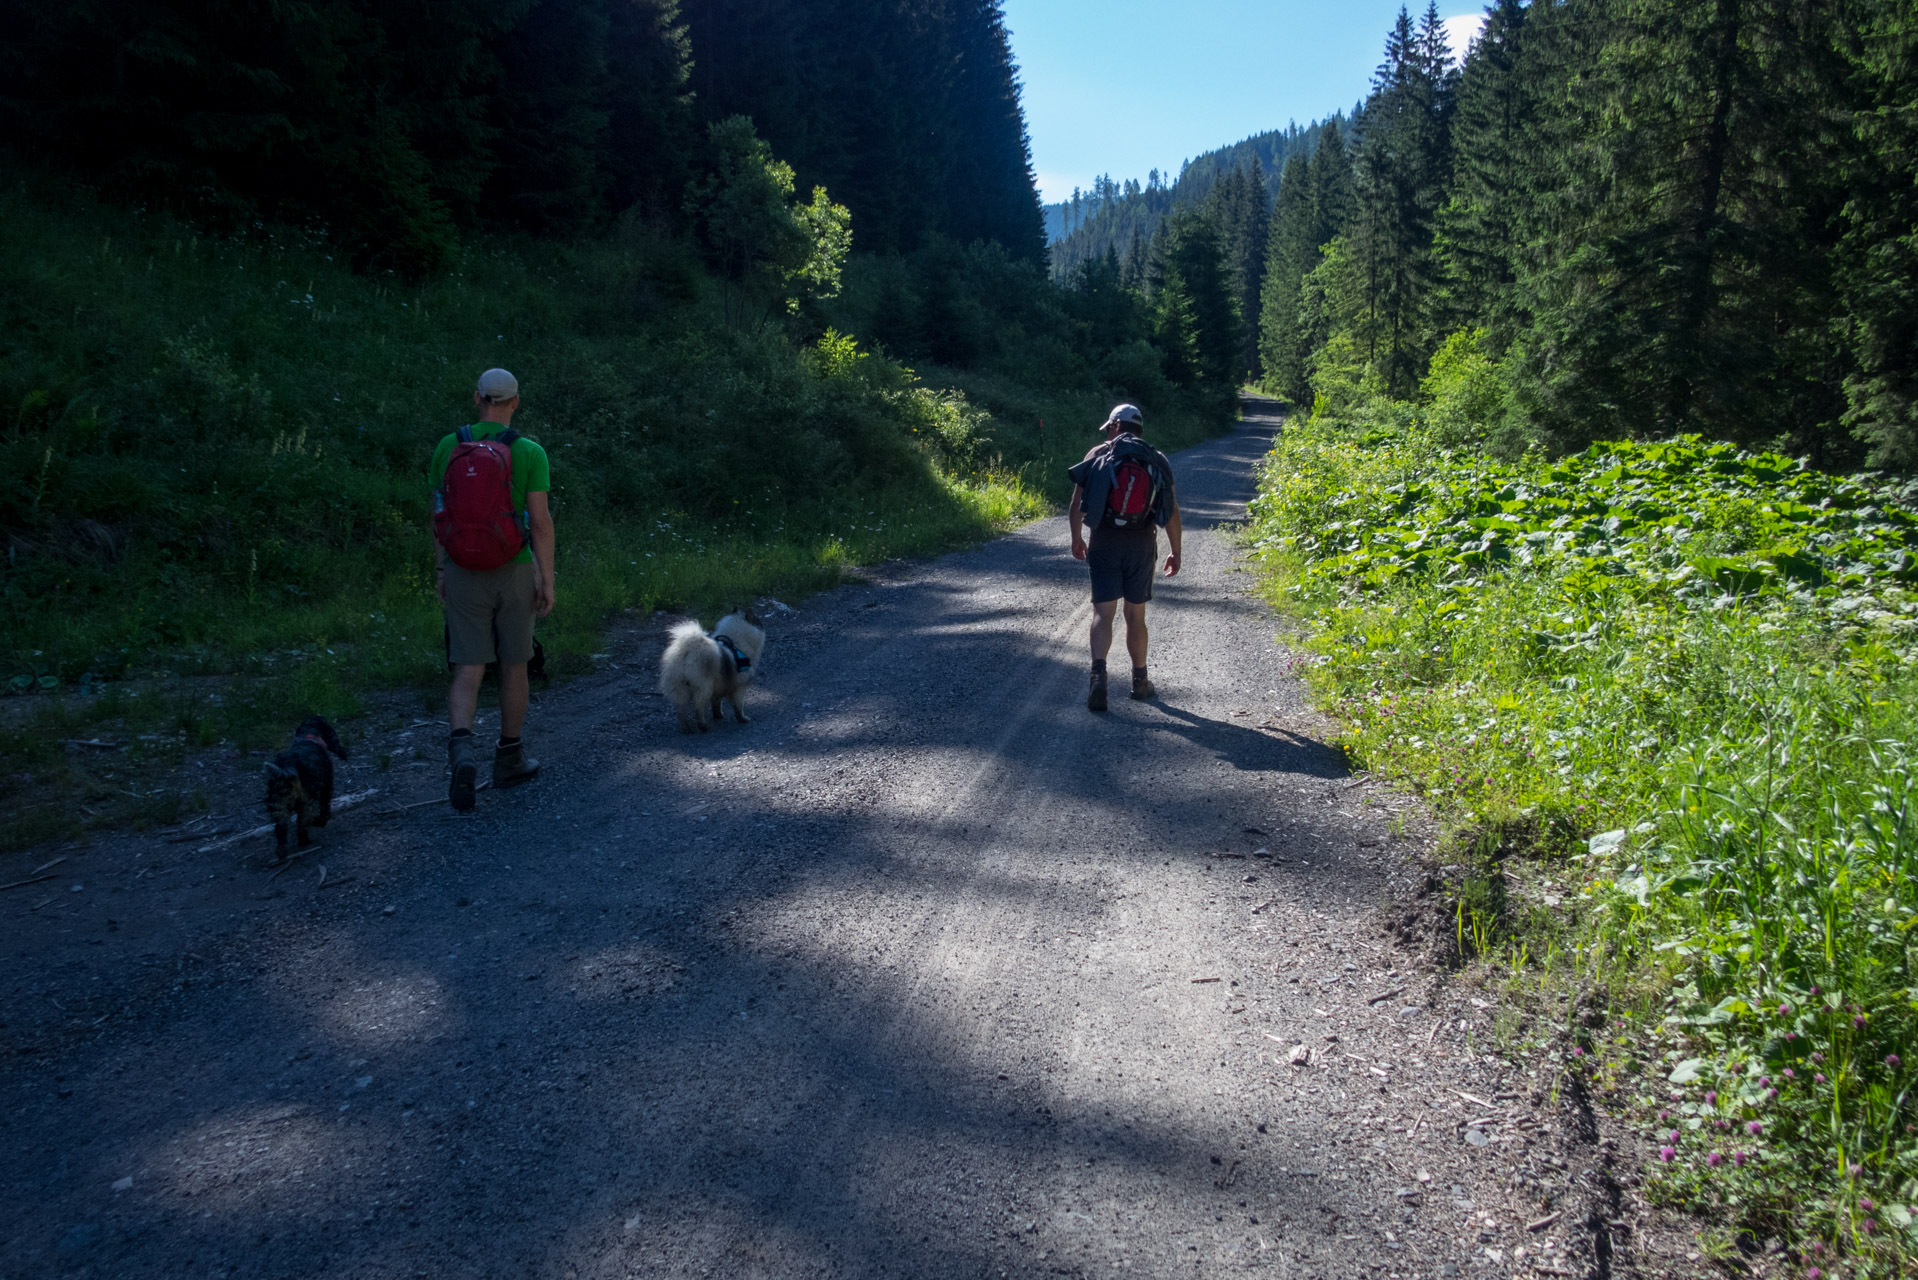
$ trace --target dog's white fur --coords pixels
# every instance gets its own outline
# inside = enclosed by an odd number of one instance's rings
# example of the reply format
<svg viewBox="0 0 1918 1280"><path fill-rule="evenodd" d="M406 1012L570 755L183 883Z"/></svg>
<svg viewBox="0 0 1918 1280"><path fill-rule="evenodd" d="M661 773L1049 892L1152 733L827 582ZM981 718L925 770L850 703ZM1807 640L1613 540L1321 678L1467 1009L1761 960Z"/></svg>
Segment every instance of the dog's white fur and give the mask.
<svg viewBox="0 0 1918 1280"><path fill-rule="evenodd" d="M692 620L673 627L661 664L659 690L675 705L682 733L710 731L712 721L722 718L722 702L730 700L737 723L749 723L741 702L741 691L757 675L766 638L759 619L747 608L723 616L710 635ZM715 636L727 638L747 660L748 666L740 671L731 650L716 641Z"/></svg>

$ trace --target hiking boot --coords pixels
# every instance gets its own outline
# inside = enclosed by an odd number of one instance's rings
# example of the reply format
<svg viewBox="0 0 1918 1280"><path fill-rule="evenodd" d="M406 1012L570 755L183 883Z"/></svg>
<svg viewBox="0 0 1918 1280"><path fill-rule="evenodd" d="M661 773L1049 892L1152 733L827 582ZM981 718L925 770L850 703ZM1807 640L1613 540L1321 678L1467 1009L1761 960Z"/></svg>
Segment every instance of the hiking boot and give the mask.
<svg viewBox="0 0 1918 1280"><path fill-rule="evenodd" d="M449 802L456 812L471 812L475 806L477 766L475 759L474 738L469 734L450 737L448 750L451 779L449 790Z"/></svg>
<svg viewBox="0 0 1918 1280"><path fill-rule="evenodd" d="M526 755L523 743L517 743L510 746L496 748L493 765L491 786L496 790L513 787L532 780L539 774L540 763Z"/></svg>
<svg viewBox="0 0 1918 1280"><path fill-rule="evenodd" d="M1107 710L1107 673L1100 671L1091 674L1087 705L1090 711L1101 712Z"/></svg>
<svg viewBox="0 0 1918 1280"><path fill-rule="evenodd" d="M1148 700L1156 696L1156 688L1149 678L1140 677L1133 680L1130 695L1133 700Z"/></svg>

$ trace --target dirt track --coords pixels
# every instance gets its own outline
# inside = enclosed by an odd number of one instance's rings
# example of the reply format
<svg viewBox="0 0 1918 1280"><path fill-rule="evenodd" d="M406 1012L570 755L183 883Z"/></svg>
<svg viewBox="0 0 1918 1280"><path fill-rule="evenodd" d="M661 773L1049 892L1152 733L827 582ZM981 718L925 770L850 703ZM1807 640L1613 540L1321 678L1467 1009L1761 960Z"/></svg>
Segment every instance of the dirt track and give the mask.
<svg viewBox="0 0 1918 1280"><path fill-rule="evenodd" d="M1410 893L1424 829L1415 807L1347 778L1214 524L1239 518L1274 420L1252 412L1240 432L1175 457L1188 532L1185 573L1160 585L1152 614L1157 703L1084 709L1085 578L1057 517L970 552L882 572L774 619L753 724L685 740L651 687L656 628L625 637L620 670L541 698L529 738L547 776L461 820L435 806L382 820L383 801L337 818L324 850L285 876L145 839L104 841L45 906L0 901L11 959L0 1007L0 1275L185 1276L1191 1276L1254 1267L1289 1276L1587 1275L1613 1268L1608 1181L1544 1101L1550 1081L1510 1073L1480 1052L1488 1018L1381 930L1381 909ZM398 778L401 801L442 793L436 768ZM341 790L397 783L356 762Z"/></svg>

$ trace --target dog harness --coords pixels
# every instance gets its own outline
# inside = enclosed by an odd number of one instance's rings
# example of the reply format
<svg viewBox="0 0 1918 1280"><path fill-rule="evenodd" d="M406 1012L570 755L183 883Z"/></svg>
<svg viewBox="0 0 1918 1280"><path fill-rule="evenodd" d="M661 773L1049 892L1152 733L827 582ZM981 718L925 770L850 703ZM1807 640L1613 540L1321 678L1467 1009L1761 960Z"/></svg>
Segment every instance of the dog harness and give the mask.
<svg viewBox="0 0 1918 1280"><path fill-rule="evenodd" d="M712 637L716 643L722 646L731 653L738 671L745 671L751 668L751 662L729 637L717 634Z"/></svg>
<svg viewBox="0 0 1918 1280"><path fill-rule="evenodd" d="M326 745L323 739L315 735L306 733L296 734L297 739L311 742L320 745L324 748Z"/></svg>

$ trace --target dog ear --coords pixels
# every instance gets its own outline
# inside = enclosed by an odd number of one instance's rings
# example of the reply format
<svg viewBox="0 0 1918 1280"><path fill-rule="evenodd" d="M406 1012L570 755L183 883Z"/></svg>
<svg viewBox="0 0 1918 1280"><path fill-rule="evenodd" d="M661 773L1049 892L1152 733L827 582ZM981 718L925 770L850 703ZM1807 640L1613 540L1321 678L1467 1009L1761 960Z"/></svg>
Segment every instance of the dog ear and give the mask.
<svg viewBox="0 0 1918 1280"><path fill-rule="evenodd" d="M338 758L345 760L349 759L348 751L342 744L329 722L321 717L317 726L326 745Z"/></svg>

